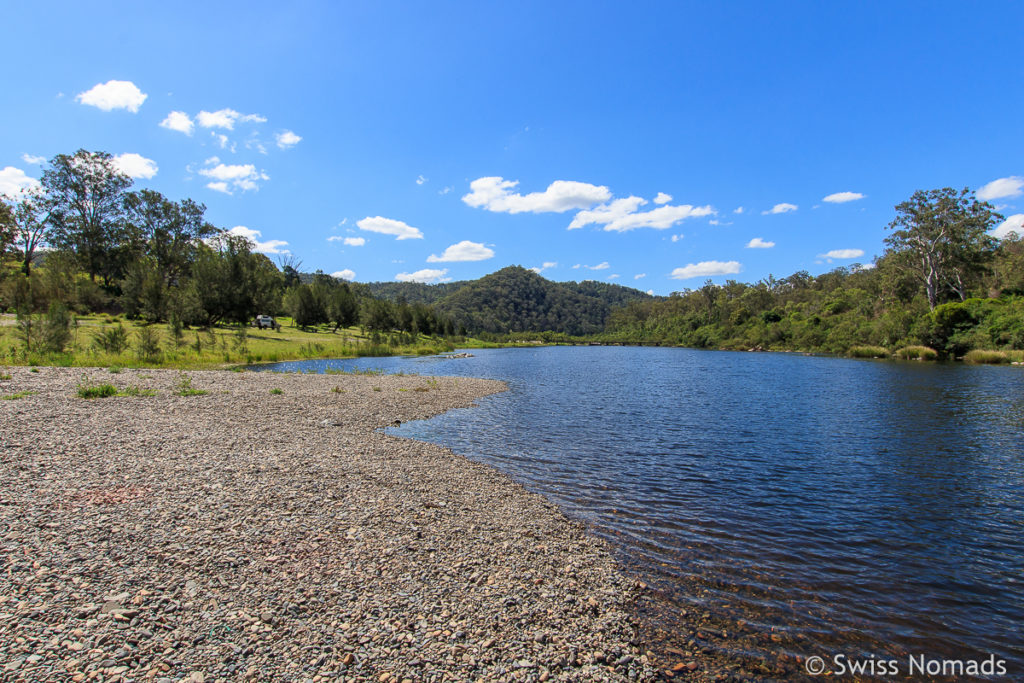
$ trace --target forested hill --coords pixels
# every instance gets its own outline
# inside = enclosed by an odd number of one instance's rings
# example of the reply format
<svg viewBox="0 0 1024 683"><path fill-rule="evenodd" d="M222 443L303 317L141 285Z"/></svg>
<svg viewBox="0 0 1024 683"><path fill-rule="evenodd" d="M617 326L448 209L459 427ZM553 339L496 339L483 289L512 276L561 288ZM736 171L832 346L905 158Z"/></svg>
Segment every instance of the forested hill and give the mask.
<svg viewBox="0 0 1024 683"><path fill-rule="evenodd" d="M411 303L419 302L431 304L454 319L456 323L473 333L484 332L499 333L529 331L552 331L575 335L592 334L602 331L611 310L635 301L648 300L654 298L641 291L619 285L591 281L581 282L553 282L521 266L510 266L474 281L426 285L414 283L369 283L369 289L374 296L396 301L402 298Z"/></svg>

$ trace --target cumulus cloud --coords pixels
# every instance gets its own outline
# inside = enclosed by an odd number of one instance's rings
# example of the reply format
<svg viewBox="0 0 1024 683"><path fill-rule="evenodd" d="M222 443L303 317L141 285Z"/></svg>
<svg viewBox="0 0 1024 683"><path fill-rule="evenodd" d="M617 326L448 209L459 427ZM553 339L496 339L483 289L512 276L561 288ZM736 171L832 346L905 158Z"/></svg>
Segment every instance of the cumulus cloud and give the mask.
<svg viewBox="0 0 1024 683"><path fill-rule="evenodd" d="M734 215L735 214L743 214L745 210L743 206L740 206L733 210Z"/></svg>
<svg viewBox="0 0 1024 683"><path fill-rule="evenodd" d="M671 278L681 280L699 277L708 277L731 274L737 274L741 272L742 267L740 263L736 261L729 261L725 262L712 260L700 262L696 264L689 264L684 267L674 269L670 275Z"/></svg>
<svg viewBox="0 0 1024 683"><path fill-rule="evenodd" d="M847 259L858 258L864 255L866 253L861 249L834 249L823 254L819 254L817 258L834 259Z"/></svg>
<svg viewBox="0 0 1024 683"><path fill-rule="evenodd" d="M183 133L190 136L194 133L195 124L185 112L179 111L171 111L158 126L171 130Z"/></svg>
<svg viewBox="0 0 1024 683"><path fill-rule="evenodd" d="M332 277L339 279L351 281L355 279L356 273L350 269L345 269L331 273Z"/></svg>
<svg viewBox="0 0 1024 683"><path fill-rule="evenodd" d="M682 234L675 234L671 236L671 241L674 243L684 239L684 235Z"/></svg>
<svg viewBox="0 0 1024 683"><path fill-rule="evenodd" d="M592 270L604 270L610 268L609 262L605 261L593 266L582 266L585 268Z"/></svg>
<svg viewBox="0 0 1024 683"><path fill-rule="evenodd" d="M42 156L33 155L26 153L22 155L23 161L30 164L39 165L44 163L48 160Z"/></svg>
<svg viewBox="0 0 1024 683"><path fill-rule="evenodd" d="M421 174L420 174L415 181L417 185L422 185L427 182L429 182L427 178Z"/></svg>
<svg viewBox="0 0 1024 683"><path fill-rule="evenodd" d="M139 89L135 84L130 81L111 80L106 83L96 85L89 90L78 94L75 99L82 104L96 107L104 111L110 111L114 109L124 109L133 113L137 112L148 96Z"/></svg>
<svg viewBox="0 0 1024 683"><path fill-rule="evenodd" d="M622 232L645 227L657 229L666 229L687 218L711 215L716 212L711 206L697 207L690 205L673 206L664 205L646 212L637 212L638 208L647 203L642 198L632 196L616 200L589 210L579 211L569 225L569 229L580 228L590 224L603 224L604 231L615 231Z"/></svg>
<svg viewBox="0 0 1024 683"><path fill-rule="evenodd" d="M197 171L199 174L211 180L206 186L210 189L228 194L232 194L234 190L246 191L259 189L258 182L269 180L269 176L264 171L257 171L255 166L251 164L230 165L221 163L218 157L212 157L204 162L206 167Z"/></svg>
<svg viewBox="0 0 1024 683"><path fill-rule="evenodd" d="M763 211L761 215L777 214L781 214L798 210L798 206L790 203L780 203L775 205L769 210Z"/></svg>
<svg viewBox="0 0 1024 683"><path fill-rule="evenodd" d="M552 182L544 192L536 192L524 195L511 191L520 183L497 177L483 177L470 182L471 192L462 197L462 201L471 207L482 208L494 212L516 213L529 212L535 213L548 212L560 213L574 209L585 209L611 199L611 192L607 187L574 181L559 180Z"/></svg>
<svg viewBox="0 0 1024 683"><path fill-rule="evenodd" d="M366 239L362 237L346 237L343 239L343 243L347 246L364 246L366 242Z"/></svg>
<svg viewBox="0 0 1024 683"><path fill-rule="evenodd" d="M770 241L766 241L759 237L757 237L752 239L747 243L746 248L761 249L766 249L775 247L775 242Z"/></svg>
<svg viewBox="0 0 1024 683"><path fill-rule="evenodd" d="M668 203L673 199L672 195L663 192L659 192L654 199L654 203L659 205Z"/></svg>
<svg viewBox="0 0 1024 683"><path fill-rule="evenodd" d="M638 280L646 277L648 275L645 273L640 273L635 275L634 276L634 280Z"/></svg>
<svg viewBox="0 0 1024 683"><path fill-rule="evenodd" d="M822 201L832 203L844 203L861 199L865 197L865 194L847 191L834 193L824 197Z"/></svg>
<svg viewBox="0 0 1024 683"><path fill-rule="evenodd" d="M437 282L447 274L448 269L424 269L410 273L404 272L396 274L395 279L400 282L414 282L427 284Z"/></svg>
<svg viewBox="0 0 1024 683"><path fill-rule="evenodd" d="M991 234L998 239L1003 239L1007 237L1012 233L1016 233L1020 237L1024 237L1024 213L1009 216L1006 220L994 229Z"/></svg>
<svg viewBox="0 0 1024 683"><path fill-rule="evenodd" d="M136 153L125 153L113 157L113 164L116 169L123 174L135 179L142 178L148 179L154 177L158 171L158 167L155 161L142 156Z"/></svg>
<svg viewBox="0 0 1024 683"><path fill-rule="evenodd" d="M281 248L288 245L288 241L274 240L260 241L261 231L248 228L244 226L236 226L227 231L230 234L245 237L253 244L254 251L265 254L289 254L289 250Z"/></svg>
<svg viewBox="0 0 1024 683"><path fill-rule="evenodd" d="M277 146L281 149L289 149L299 143L303 138L290 130L286 130L281 133L275 135L275 139Z"/></svg>
<svg viewBox="0 0 1024 683"><path fill-rule="evenodd" d="M234 130L235 123L242 122L264 123L267 119L257 114L242 114L230 108L226 108L214 112L204 111L200 111L196 118L198 125L204 128L221 128L229 130Z"/></svg>
<svg viewBox="0 0 1024 683"><path fill-rule="evenodd" d="M545 270L552 268L557 267L557 262L545 262L539 267L532 267L528 269L538 274L542 273Z"/></svg>
<svg viewBox="0 0 1024 683"><path fill-rule="evenodd" d="M611 280L613 279L617 279L621 276L618 274L612 274L608 275L607 279Z"/></svg>
<svg viewBox="0 0 1024 683"><path fill-rule="evenodd" d="M493 250L487 247L482 243L475 243L467 240L463 240L446 248L441 256L431 254L426 260L431 263L440 262L458 262L479 261L492 258L495 254Z"/></svg>
<svg viewBox="0 0 1024 683"><path fill-rule="evenodd" d="M1016 197L1024 193L1024 177L1018 176L1010 176L991 181L977 190L976 197L981 200L986 201L994 199L1009 197Z"/></svg>
<svg viewBox="0 0 1024 683"><path fill-rule="evenodd" d="M424 235L418 228L410 226L402 221L377 216L375 217L367 217L357 222L358 229L376 233L395 236L397 240L414 239L423 239Z"/></svg>
<svg viewBox="0 0 1024 683"><path fill-rule="evenodd" d="M39 181L28 176L20 169L10 166L8 166L0 170L0 195L6 195L13 198L17 196L20 191L24 189L39 186Z"/></svg>

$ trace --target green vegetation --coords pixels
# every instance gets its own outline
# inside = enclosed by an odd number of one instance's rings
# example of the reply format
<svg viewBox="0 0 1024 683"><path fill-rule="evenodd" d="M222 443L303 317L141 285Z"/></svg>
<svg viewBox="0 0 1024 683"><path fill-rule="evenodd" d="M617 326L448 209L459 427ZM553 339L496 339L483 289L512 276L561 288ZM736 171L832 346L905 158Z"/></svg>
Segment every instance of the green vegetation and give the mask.
<svg viewBox="0 0 1024 683"><path fill-rule="evenodd" d="M1010 358L1007 353L1000 351L974 349L965 354L964 359L965 362L975 364L1002 364L1010 362Z"/></svg>
<svg viewBox="0 0 1024 683"><path fill-rule="evenodd" d="M30 391L20 391L22 392L11 393L13 394L0 395L0 400L16 400L30 396L35 394L38 392Z"/></svg>
<svg viewBox="0 0 1024 683"><path fill-rule="evenodd" d="M179 378L178 386L174 394L175 395L183 397L204 395L208 394L208 391L193 387L191 377L182 373Z"/></svg>
<svg viewBox="0 0 1024 683"><path fill-rule="evenodd" d="M89 399L112 397L117 395L118 391L115 385L108 383L103 383L94 385L84 384L78 386L77 395L82 398Z"/></svg>
<svg viewBox="0 0 1024 683"><path fill-rule="evenodd" d="M848 356L855 358L888 358L890 354L887 348L876 346L853 346L848 351Z"/></svg>
<svg viewBox="0 0 1024 683"><path fill-rule="evenodd" d="M939 359L939 354L935 350L924 346L916 345L901 348L895 351L893 355L898 359L907 360L934 361Z"/></svg>
<svg viewBox="0 0 1024 683"><path fill-rule="evenodd" d="M273 388L268 392L271 394L276 395L280 395L284 393L282 389L278 388Z"/></svg>

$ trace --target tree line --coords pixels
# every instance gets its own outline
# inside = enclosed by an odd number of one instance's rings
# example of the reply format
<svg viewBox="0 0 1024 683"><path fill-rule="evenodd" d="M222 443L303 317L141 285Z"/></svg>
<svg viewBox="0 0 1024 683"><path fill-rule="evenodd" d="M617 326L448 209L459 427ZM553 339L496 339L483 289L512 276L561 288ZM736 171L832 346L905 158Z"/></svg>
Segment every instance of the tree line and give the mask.
<svg viewBox="0 0 1024 683"><path fill-rule="evenodd" d="M133 189L133 180L118 171L110 153L79 150L72 155L58 154L46 166L38 185L0 203L0 251L5 261L0 273L0 310L15 311L22 320L41 312L116 312L145 322L168 322L175 326L207 327L221 323L246 324L258 314L290 315L301 328L333 323L335 329L360 325L371 331L403 331L411 334L450 335L456 331L452 320L425 305L376 300L367 289L317 272L309 283L303 283L293 259L278 265L256 250L251 240L216 227L205 218L205 206L190 199L175 201L152 189Z"/></svg>

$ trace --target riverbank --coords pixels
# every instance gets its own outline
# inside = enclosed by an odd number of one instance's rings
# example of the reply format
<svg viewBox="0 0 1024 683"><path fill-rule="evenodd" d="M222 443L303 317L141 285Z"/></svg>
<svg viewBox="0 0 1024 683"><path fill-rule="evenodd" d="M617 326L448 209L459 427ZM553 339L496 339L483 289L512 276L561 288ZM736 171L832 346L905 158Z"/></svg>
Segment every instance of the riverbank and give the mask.
<svg viewBox="0 0 1024 683"><path fill-rule="evenodd" d="M377 428L465 406L505 385L487 380L400 376L195 372L18 367L5 370L0 405L0 544L6 561L0 573L0 676L5 680L428 680L619 680L655 677L629 611L640 587L617 570L606 547L548 503L494 470L435 446L381 434ZM108 383L131 396L80 399L78 387Z"/></svg>

